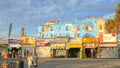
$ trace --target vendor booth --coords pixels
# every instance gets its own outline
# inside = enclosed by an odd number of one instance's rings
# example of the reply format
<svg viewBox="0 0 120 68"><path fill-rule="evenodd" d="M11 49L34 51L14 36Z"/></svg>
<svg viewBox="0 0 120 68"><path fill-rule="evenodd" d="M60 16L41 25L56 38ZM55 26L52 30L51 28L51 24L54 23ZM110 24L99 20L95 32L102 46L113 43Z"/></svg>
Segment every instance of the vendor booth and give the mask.
<svg viewBox="0 0 120 68"><path fill-rule="evenodd" d="M68 42L66 48L67 46L68 52L68 57L71 58L82 58L82 39L80 38L76 38L74 39L70 39L70 42Z"/></svg>
<svg viewBox="0 0 120 68"><path fill-rule="evenodd" d="M68 52L67 54L66 44L69 40L69 37L58 37L54 39L55 40L51 42L50 45L51 49L51 53L50 54L51 58L60 58L65 57L63 58L67 57Z"/></svg>
<svg viewBox="0 0 120 68"><path fill-rule="evenodd" d="M97 46L99 46L98 43L99 45L98 38L83 38L82 40L83 54L83 58L97 58L97 56L99 52L97 52L99 47Z"/></svg>
<svg viewBox="0 0 120 68"><path fill-rule="evenodd" d="M9 45L8 48L8 52L9 58L20 58L22 54L21 45L20 46L21 40L20 39L14 38L13 39L9 39L8 41Z"/></svg>
<svg viewBox="0 0 120 68"><path fill-rule="evenodd" d="M100 42L99 47L100 45L100 58L118 58L118 47L116 41L116 37L118 36L114 33L110 34L100 34L99 36Z"/></svg>
<svg viewBox="0 0 120 68"><path fill-rule="evenodd" d="M49 48L50 44L50 39L36 39L36 50L37 56L38 58L43 57L50 57L50 46Z"/></svg>
<svg viewBox="0 0 120 68"><path fill-rule="evenodd" d="M32 53L34 55L36 50L35 49L35 38L31 36L24 36L22 37L21 38L21 43L22 53L22 57L27 57L29 53Z"/></svg>

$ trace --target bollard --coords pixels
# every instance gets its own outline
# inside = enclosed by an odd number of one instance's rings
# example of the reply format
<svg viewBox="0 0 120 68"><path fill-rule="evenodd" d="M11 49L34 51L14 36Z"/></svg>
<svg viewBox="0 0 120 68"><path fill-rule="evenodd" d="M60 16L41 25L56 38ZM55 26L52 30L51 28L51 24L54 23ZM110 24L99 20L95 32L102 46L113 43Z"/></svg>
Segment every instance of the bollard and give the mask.
<svg viewBox="0 0 120 68"><path fill-rule="evenodd" d="M16 61L16 68L19 68L19 61Z"/></svg>

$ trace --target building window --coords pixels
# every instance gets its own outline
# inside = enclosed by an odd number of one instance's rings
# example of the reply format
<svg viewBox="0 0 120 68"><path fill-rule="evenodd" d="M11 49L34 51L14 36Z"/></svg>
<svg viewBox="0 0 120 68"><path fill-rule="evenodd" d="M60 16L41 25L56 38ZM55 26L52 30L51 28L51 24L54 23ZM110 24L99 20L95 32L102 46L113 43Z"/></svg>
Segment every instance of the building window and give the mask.
<svg viewBox="0 0 120 68"><path fill-rule="evenodd" d="M100 25L100 30L102 30L102 25Z"/></svg>
<svg viewBox="0 0 120 68"><path fill-rule="evenodd" d="M88 26L86 26L86 30L88 30Z"/></svg>

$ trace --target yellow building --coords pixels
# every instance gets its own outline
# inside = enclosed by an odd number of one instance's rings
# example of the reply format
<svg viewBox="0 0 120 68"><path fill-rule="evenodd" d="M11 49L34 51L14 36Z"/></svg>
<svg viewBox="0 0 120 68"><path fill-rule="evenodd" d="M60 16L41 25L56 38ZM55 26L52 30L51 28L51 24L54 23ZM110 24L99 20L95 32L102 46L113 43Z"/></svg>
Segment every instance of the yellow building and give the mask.
<svg viewBox="0 0 120 68"><path fill-rule="evenodd" d="M105 32L105 20L103 20L101 16L100 18L99 16L97 25L98 31L98 35L102 33L103 35Z"/></svg>

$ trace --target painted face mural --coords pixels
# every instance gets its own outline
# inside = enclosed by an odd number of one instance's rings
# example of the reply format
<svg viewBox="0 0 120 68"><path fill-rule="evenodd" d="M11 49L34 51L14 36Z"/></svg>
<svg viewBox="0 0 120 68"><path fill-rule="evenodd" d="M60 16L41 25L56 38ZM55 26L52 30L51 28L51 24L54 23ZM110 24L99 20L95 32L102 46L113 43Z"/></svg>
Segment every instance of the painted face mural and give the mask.
<svg viewBox="0 0 120 68"><path fill-rule="evenodd" d="M92 37L93 38L97 36L97 20L87 20L85 21L75 22L74 24L72 23L66 23L62 24L64 23L53 24L49 25L49 26L39 26L38 29L39 34L42 33L45 39L46 38L51 38L59 36L68 36L73 38L78 37L87 37L85 36ZM44 27L44 31L43 28L43 27Z"/></svg>

